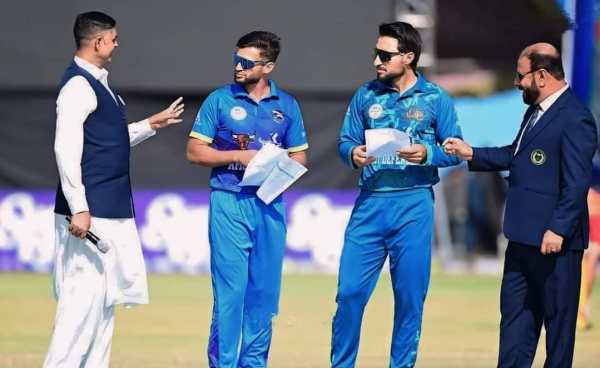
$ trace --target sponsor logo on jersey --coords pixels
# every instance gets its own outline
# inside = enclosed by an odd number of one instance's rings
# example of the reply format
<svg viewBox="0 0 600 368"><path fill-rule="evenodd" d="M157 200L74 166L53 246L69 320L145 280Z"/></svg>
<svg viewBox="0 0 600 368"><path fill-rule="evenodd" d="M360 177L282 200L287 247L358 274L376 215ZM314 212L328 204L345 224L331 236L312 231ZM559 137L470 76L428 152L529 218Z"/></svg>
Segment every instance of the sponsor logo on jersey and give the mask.
<svg viewBox="0 0 600 368"><path fill-rule="evenodd" d="M284 117L283 113L279 110L272 110L272 116L274 121L278 123L282 123L284 121Z"/></svg>
<svg viewBox="0 0 600 368"><path fill-rule="evenodd" d="M230 111L230 115L232 119L239 121L243 120L247 117L247 113L245 109L243 107L239 106L234 106Z"/></svg>
<svg viewBox="0 0 600 368"><path fill-rule="evenodd" d="M372 119L376 119L380 118L383 114L383 112L384 110L382 105L380 104L374 104L370 106L368 110L368 116Z"/></svg>
<svg viewBox="0 0 600 368"><path fill-rule="evenodd" d="M250 143L254 142L256 138L256 134L248 134L239 133L235 134L232 134L232 137L235 143L238 144L240 150L247 150Z"/></svg>
<svg viewBox="0 0 600 368"><path fill-rule="evenodd" d="M424 119L425 115L425 113L423 111L416 108L411 108L405 113L406 119L411 120L421 121Z"/></svg>

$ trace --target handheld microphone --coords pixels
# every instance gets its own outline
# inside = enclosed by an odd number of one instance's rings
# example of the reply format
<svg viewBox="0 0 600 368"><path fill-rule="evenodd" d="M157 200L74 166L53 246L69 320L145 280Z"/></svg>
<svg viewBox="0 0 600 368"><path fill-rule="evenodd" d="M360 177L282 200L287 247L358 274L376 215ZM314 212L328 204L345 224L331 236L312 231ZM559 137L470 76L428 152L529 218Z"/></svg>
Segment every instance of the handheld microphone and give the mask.
<svg viewBox="0 0 600 368"><path fill-rule="evenodd" d="M91 242L98 250L99 251L104 254L108 252L110 249L110 247L108 243L103 241L96 235L92 232L88 231L85 238ZM66 220L70 223L71 223L72 216L65 216Z"/></svg>

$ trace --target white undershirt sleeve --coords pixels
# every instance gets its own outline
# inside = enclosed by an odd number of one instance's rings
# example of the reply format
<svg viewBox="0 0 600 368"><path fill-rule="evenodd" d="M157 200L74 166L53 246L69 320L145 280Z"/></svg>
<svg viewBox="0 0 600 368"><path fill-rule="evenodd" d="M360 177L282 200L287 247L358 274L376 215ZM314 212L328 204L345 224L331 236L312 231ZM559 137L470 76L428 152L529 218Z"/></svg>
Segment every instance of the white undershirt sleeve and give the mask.
<svg viewBox="0 0 600 368"><path fill-rule="evenodd" d="M85 194L85 188L82 182L81 161L83 152L84 132L84 124L87 118L97 107L97 99L93 90L85 78L81 76L75 76L66 83L61 90L56 102L56 132L54 148L59 175L62 189L70 209L73 214L89 210Z"/></svg>
<svg viewBox="0 0 600 368"><path fill-rule="evenodd" d="M149 119L145 119L139 122L135 122L128 125L130 145L132 147L153 136L157 133L155 130L150 127Z"/></svg>

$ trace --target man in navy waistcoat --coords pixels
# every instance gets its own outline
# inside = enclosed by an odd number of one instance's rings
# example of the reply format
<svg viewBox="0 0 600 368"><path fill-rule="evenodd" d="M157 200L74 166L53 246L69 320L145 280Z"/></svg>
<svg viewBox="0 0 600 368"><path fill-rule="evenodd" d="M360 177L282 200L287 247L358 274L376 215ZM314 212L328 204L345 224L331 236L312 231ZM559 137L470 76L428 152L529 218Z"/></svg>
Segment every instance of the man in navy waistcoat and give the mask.
<svg viewBox="0 0 600 368"><path fill-rule="evenodd" d="M143 257L135 223L129 171L130 147L154 135L156 130L181 121L179 117L184 109L180 98L163 111L137 123L127 124L124 101L108 83L108 72L103 68L111 59L113 52L118 45L115 19L99 12L88 12L76 16L74 34L77 50L74 59L65 72L59 86L60 90L57 100L55 151L60 180L57 190L55 209L55 252L54 289L58 302L51 342L44 364L45 368L72 367L108 368L114 321L114 307L119 304L132 305L148 303L147 281ZM110 248L103 254L85 237L90 229ZM66 219L67 215L72 217L70 224Z"/></svg>

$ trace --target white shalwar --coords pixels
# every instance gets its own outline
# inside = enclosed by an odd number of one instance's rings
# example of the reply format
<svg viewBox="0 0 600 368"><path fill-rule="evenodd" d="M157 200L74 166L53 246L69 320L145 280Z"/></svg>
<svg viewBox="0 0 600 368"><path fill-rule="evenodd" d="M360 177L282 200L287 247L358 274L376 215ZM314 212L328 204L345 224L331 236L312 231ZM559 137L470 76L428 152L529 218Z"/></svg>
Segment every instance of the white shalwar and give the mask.
<svg viewBox="0 0 600 368"><path fill-rule="evenodd" d="M91 222L91 231L112 247L106 254L100 253L90 242L71 235L68 230L68 223L63 215L55 214L55 244L54 291L58 301L52 337L43 368L108 368L114 323L114 307L119 304L132 305L148 303L148 291L145 268L140 241L134 219L113 219L92 217ZM57 102L57 120L55 144L55 152L62 188L72 213L76 213L88 210L81 174L81 158L83 150L83 126L88 115L97 108L96 95L86 79L76 75L68 81L61 90ZM131 147L156 134L147 120L128 125ZM75 62L101 82L114 98L121 98L110 90L107 79L108 72L75 56Z"/></svg>

